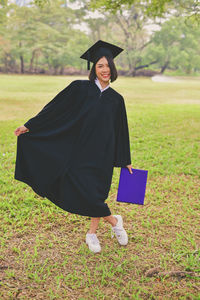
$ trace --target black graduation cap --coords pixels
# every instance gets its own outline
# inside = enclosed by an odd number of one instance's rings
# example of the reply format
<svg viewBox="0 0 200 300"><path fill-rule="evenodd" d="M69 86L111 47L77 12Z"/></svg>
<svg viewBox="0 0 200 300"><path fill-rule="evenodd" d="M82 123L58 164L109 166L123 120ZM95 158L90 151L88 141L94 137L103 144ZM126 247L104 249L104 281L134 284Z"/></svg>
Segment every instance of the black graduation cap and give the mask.
<svg viewBox="0 0 200 300"><path fill-rule="evenodd" d="M121 53L124 49L121 48L112 44L99 40L84 53L80 58L87 60L88 64L87 63L88 69L89 71L90 69L90 62L96 63L101 57L106 56L110 57L114 59L117 55Z"/></svg>

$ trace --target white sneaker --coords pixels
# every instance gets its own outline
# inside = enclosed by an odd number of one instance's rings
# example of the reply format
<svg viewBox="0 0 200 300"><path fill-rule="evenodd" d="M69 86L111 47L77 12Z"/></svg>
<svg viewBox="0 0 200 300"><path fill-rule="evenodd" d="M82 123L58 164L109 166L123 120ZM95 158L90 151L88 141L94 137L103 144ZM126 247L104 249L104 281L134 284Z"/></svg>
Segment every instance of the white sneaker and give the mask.
<svg viewBox="0 0 200 300"><path fill-rule="evenodd" d="M87 233L86 236L86 243L91 251L95 253L97 253L101 251L101 247L98 239L96 235L97 234L92 233L94 234Z"/></svg>
<svg viewBox="0 0 200 300"><path fill-rule="evenodd" d="M111 237L113 238L115 233L115 235L120 245L127 245L128 243L128 236L124 228L123 227L123 221L121 215L114 215L114 216L118 221L116 225L117 226L112 227L112 235Z"/></svg>

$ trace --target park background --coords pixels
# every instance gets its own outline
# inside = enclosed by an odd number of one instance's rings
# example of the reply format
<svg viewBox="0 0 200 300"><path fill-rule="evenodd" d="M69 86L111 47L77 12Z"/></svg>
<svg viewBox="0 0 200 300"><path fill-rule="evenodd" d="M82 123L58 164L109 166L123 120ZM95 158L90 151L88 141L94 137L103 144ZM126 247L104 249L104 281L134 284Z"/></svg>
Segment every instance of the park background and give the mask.
<svg viewBox="0 0 200 300"><path fill-rule="evenodd" d="M0 1L0 188L0 222L0 299L185 299L200 299L199 273L200 269L199 200L199 189L200 95L200 46L199 1L186 0L140 1L129 0L107 1L19 1ZM29 186L14 180L14 173L16 154L16 138L13 131L34 115L62 89L75 79L87 79L86 62L78 57L99 38L120 46L126 50L115 60L120 77L110 85L124 96L127 112L131 146L132 167L149 170L145 206L140 206L116 202L116 198L120 169L115 167L111 188L107 202L114 213L123 214L130 243L125 247L119 247L116 241L110 238L110 227L101 221L98 234L102 247L102 253L95 255L89 252L84 240L89 224L89 218L68 214L34 193Z"/></svg>

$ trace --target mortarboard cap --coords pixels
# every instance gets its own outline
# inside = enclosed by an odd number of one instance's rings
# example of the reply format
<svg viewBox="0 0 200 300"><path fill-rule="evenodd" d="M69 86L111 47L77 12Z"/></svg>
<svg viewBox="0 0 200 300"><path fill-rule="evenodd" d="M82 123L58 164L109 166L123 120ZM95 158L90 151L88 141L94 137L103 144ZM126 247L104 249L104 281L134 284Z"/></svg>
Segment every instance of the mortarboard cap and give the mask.
<svg viewBox="0 0 200 300"><path fill-rule="evenodd" d="M109 43L99 40L92 46L82 55L81 54L80 58L87 60L88 64L88 70L90 70L90 62L96 63L101 57L106 56L113 58L113 59L119 54L123 51L123 49L119 47Z"/></svg>

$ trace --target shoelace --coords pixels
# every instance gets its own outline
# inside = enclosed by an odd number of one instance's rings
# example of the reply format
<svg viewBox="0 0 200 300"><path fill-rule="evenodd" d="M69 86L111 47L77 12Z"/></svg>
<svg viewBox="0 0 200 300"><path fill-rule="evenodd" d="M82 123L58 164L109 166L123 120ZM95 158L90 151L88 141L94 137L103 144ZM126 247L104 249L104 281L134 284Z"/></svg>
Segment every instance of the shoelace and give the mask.
<svg viewBox="0 0 200 300"><path fill-rule="evenodd" d="M111 232L111 238L115 237L114 236L114 232L118 237L121 237L121 233L123 230L124 229L117 228L113 229L112 227Z"/></svg>
<svg viewBox="0 0 200 300"><path fill-rule="evenodd" d="M96 235L94 234L95 235L90 235L90 237L93 243L95 244L99 244L99 241Z"/></svg>

